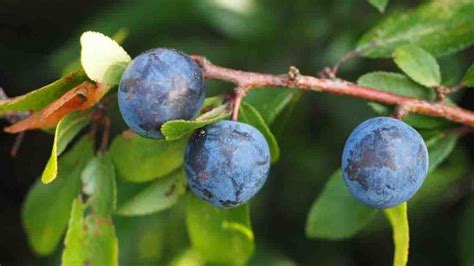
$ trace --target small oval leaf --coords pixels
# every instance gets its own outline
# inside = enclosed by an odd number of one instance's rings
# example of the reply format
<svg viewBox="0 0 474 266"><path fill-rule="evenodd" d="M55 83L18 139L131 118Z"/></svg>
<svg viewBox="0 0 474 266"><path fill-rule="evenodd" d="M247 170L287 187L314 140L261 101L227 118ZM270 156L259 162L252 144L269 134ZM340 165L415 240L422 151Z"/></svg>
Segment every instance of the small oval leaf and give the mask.
<svg viewBox="0 0 474 266"><path fill-rule="evenodd" d="M81 64L89 78L97 82L113 85L118 84L121 76L126 67L130 63L131 58L123 48L116 42L110 38L100 33L89 31L84 33L83 33L80 39L81 45Z"/></svg>
<svg viewBox="0 0 474 266"><path fill-rule="evenodd" d="M403 70L411 79L420 84L427 87L433 87L439 85L441 82L441 78L440 69L438 64L435 58L429 53L425 50L413 44L406 44L395 49L393 56L395 62L401 70Z"/></svg>

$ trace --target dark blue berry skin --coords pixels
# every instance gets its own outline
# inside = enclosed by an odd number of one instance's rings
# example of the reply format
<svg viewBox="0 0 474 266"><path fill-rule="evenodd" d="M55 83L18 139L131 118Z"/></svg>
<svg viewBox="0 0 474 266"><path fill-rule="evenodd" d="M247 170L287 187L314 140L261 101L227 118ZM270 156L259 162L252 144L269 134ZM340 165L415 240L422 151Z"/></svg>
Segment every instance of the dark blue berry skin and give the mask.
<svg viewBox="0 0 474 266"><path fill-rule="evenodd" d="M145 137L158 139L163 138L160 130L162 124L170 120L182 119L189 120L195 117L199 112L205 97L204 81L202 71L196 63L188 55L172 49L157 48L145 52L136 57L127 67L121 78L118 93L118 101L121 114L127 125L136 133Z"/></svg>
<svg viewBox="0 0 474 266"><path fill-rule="evenodd" d="M188 179L188 183L192 191L199 197L220 208L230 208L238 206L247 202L261 189L267 178L270 166L270 153L268 144L262 134L255 128L247 124L233 121L224 120L197 130L190 139L185 154L185 169Z"/></svg>
<svg viewBox="0 0 474 266"><path fill-rule="evenodd" d="M418 190L424 181L428 171L428 154L426 145L417 131L402 121L387 117L377 117L368 120L359 125L351 134L346 142L342 157L342 169L345 183L354 197L370 207L384 209L398 205L410 199Z"/></svg>

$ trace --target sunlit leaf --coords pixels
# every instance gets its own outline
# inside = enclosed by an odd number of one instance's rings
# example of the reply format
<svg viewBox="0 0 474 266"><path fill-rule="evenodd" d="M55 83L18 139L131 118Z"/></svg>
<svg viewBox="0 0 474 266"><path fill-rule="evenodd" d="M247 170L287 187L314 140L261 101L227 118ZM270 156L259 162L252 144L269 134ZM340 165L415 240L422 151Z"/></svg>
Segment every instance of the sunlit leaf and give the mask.
<svg viewBox="0 0 474 266"><path fill-rule="evenodd" d="M89 78L97 82L114 85L119 83L122 74L126 67L130 63L131 58L119 44L110 38L100 33L88 31L82 34L80 41L81 43L81 64Z"/></svg>
<svg viewBox="0 0 474 266"><path fill-rule="evenodd" d="M384 210L386 216L390 223L392 227L393 233L393 240L395 247L394 257L393 262L393 266L403 266L407 265L408 260L409 244L409 228L407 212L407 203L405 202L398 206Z"/></svg>

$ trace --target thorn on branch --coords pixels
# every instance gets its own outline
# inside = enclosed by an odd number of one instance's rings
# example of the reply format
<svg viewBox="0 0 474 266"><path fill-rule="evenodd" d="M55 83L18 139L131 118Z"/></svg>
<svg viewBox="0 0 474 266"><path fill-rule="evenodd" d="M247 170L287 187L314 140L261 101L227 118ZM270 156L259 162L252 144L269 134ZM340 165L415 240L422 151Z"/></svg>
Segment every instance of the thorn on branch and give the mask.
<svg viewBox="0 0 474 266"><path fill-rule="evenodd" d="M289 80L293 82L297 82L301 74L300 73L299 69L294 66L290 66L289 68L288 75Z"/></svg>
<svg viewBox="0 0 474 266"><path fill-rule="evenodd" d="M404 105L397 105L395 108L394 113L390 116L396 119L402 120L404 118L409 114L409 112L408 108Z"/></svg>
<svg viewBox="0 0 474 266"><path fill-rule="evenodd" d="M329 67L324 67L323 70L318 73L318 75L320 78L329 79L335 79L336 77L336 72L334 72L334 69Z"/></svg>

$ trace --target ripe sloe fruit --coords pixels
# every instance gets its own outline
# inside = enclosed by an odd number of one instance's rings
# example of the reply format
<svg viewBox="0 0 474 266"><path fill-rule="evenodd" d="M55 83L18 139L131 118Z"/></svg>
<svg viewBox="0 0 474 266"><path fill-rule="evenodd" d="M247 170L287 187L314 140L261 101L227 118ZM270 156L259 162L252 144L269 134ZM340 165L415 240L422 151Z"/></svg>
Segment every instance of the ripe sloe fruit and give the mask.
<svg viewBox="0 0 474 266"><path fill-rule="evenodd" d="M368 120L359 125L351 134L346 142L342 157L342 166L344 181L353 196L370 207L379 208L387 208L401 204L411 198L421 186L428 172L428 154L426 145L418 132L402 121L387 117L377 117Z"/></svg>
<svg viewBox="0 0 474 266"><path fill-rule="evenodd" d="M261 189L267 178L270 166L270 153L268 144L262 134L255 128L247 124L233 121L224 120L197 130L190 139L185 154L185 169L188 179L188 183L192 191L199 197L220 208L230 208L246 203Z"/></svg>
<svg viewBox="0 0 474 266"><path fill-rule="evenodd" d="M163 137L160 130L162 124L170 120L181 119L189 120L195 117L200 110L205 96L204 81L202 71L199 67L190 57L183 53L172 49L156 48L145 52L136 57L127 67L120 80L118 94L118 101L121 114L127 125L136 133L145 137L158 139Z"/></svg>

